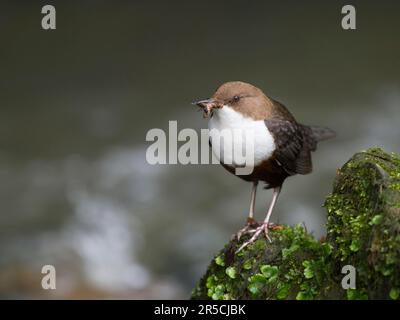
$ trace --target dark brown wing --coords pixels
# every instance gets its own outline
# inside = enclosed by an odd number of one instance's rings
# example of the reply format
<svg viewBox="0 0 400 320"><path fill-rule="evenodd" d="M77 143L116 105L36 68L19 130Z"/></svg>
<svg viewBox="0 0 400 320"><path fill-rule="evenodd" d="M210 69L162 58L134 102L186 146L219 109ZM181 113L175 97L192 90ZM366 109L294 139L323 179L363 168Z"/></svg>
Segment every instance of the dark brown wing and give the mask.
<svg viewBox="0 0 400 320"><path fill-rule="evenodd" d="M300 174L306 174L312 172L312 166L310 150L304 136L304 130L301 125L296 122L276 119L270 119L264 121L268 129L274 137L276 148L274 155L276 160L284 169L289 175Z"/></svg>

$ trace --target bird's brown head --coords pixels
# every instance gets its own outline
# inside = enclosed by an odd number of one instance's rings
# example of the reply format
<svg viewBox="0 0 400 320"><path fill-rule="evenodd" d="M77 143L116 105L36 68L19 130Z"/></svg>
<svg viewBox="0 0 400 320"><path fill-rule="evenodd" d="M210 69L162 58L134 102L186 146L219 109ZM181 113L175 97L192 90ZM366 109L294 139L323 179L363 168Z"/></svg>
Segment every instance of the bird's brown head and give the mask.
<svg viewBox="0 0 400 320"><path fill-rule="evenodd" d="M221 85L215 92L211 98L194 102L197 105L203 109L204 117L211 117L213 113L213 110L228 106L246 115L255 119L263 119L267 118L273 103L259 88L247 83L239 81L233 81L231 82L227 82Z"/></svg>

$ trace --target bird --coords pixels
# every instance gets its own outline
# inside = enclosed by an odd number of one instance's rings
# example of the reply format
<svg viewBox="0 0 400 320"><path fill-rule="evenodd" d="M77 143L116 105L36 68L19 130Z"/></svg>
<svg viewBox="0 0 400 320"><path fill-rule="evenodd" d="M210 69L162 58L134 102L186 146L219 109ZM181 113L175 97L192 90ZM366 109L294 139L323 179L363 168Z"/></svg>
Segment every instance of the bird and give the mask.
<svg viewBox="0 0 400 320"><path fill-rule="evenodd" d="M251 84L240 81L230 81L220 85L210 98L195 101L193 104L198 106L203 112L204 117L208 119L208 130L215 133L209 135L209 144L213 153L225 169L231 173L252 184L249 210L246 226L237 233L238 241L243 234L252 234L249 240L243 243L237 251L238 252L256 240L263 231L268 240L271 241L267 231L274 225L269 222L286 178L299 174L304 175L312 172L312 163L311 152L316 151L318 142L335 137L335 132L329 128L320 126L310 126L299 123L286 107L281 103L267 96L262 90ZM250 173L238 175L236 173L238 168L244 165L242 159L235 158L235 154L226 157L226 145L217 141L222 135L223 131L231 132L238 131L241 135L232 135L230 148L244 149L243 134L251 132L251 141L253 145L253 168ZM257 188L260 181L265 183L265 189L273 189L272 199L263 222L259 224L254 218L254 212Z"/></svg>

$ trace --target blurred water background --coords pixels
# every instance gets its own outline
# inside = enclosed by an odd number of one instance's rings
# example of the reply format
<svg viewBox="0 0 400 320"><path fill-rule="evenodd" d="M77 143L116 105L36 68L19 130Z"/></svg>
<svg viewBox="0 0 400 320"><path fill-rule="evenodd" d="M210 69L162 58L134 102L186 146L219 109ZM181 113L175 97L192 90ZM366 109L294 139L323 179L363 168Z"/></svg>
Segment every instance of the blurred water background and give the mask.
<svg viewBox="0 0 400 320"><path fill-rule="evenodd" d="M193 99L209 97L218 85L229 80L243 80L257 85L269 95L286 104L301 123L330 126L338 132L337 139L321 144L314 156L314 173L288 179L272 218L275 222L291 224L304 223L318 238L324 235L325 211L321 206L330 190L336 170L356 151L378 145L389 151L400 152L400 82L399 1L352 1L357 10L357 31L345 31L340 28L342 1L325 3L306 1L211 1L107 1L53 2L57 11L57 30L45 31L40 28L42 2L3 1L0 5L0 34L2 41L0 59L0 296L8 298L187 298L194 284L214 255L245 222L250 194L250 185L231 175L217 165L148 165L145 159L147 131L152 128L168 129L168 120L177 120L179 128L207 128L206 122L190 103ZM57 290L41 290L41 269L44 264L53 264L57 271ZM256 216L262 219L271 195L259 189Z"/></svg>

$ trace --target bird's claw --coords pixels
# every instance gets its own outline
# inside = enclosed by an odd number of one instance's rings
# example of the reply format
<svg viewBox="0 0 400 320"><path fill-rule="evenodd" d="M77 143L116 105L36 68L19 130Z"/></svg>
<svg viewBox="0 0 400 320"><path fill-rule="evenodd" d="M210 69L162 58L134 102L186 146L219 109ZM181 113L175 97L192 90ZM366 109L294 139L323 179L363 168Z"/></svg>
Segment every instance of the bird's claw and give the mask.
<svg viewBox="0 0 400 320"><path fill-rule="evenodd" d="M248 225L246 227L239 231L239 232L247 228L246 234L247 233L254 233L252 237L247 241L241 245L241 247L235 252L238 253L250 244L254 242L263 231L265 236L271 244L272 241L268 234L269 228L274 226L271 224L263 223L260 225L252 230L247 230L251 227ZM238 240L240 239L238 233ZM242 232L242 234L240 236L244 234Z"/></svg>
<svg viewBox="0 0 400 320"><path fill-rule="evenodd" d="M256 227L260 226L260 223L255 220L252 218L248 218L245 227L244 227L238 231L236 235L236 239L239 241L242 236L246 234L251 234L255 232L256 232Z"/></svg>

